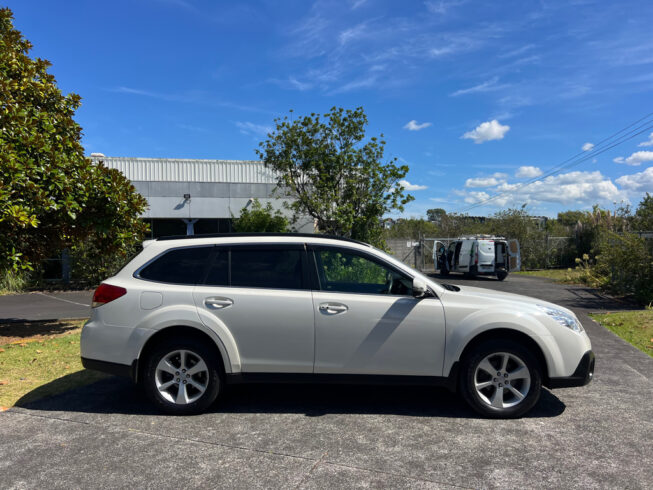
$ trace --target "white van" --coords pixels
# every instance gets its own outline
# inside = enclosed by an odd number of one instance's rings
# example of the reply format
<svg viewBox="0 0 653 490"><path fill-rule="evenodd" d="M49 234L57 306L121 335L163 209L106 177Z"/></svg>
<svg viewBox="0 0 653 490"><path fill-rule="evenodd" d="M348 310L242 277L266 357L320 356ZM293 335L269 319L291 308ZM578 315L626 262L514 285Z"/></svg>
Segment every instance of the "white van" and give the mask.
<svg viewBox="0 0 653 490"><path fill-rule="evenodd" d="M460 272L470 276L483 275L494 275L500 280L504 280L510 272L519 271L521 264L519 244L517 240L487 235L461 237L451 242L447 248L444 241L435 240L433 251L434 266L436 271L443 275L447 275L451 272Z"/></svg>

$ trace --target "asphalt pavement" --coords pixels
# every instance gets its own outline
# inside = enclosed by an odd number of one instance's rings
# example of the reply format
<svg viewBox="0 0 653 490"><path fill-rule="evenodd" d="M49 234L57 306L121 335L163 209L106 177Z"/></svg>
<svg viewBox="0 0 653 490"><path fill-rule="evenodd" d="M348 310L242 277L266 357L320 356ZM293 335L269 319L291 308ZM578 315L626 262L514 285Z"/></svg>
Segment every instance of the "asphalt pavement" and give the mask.
<svg viewBox="0 0 653 490"><path fill-rule="evenodd" d="M539 405L520 420L488 420L477 417L457 396L434 388L361 387L272 385L232 387L210 413L191 417L163 416L152 412L139 390L126 379L111 377L94 384L0 413L0 471L3 488L217 487L240 488L516 488L652 488L653 469L653 360L589 319L588 311L629 309L633 306L615 301L587 289L556 284L537 278L510 276L504 283L491 279L466 280L452 275L447 282L502 290L534 296L570 307L578 314L592 340L597 359L595 379L588 387L544 391Z"/></svg>
<svg viewBox="0 0 653 490"><path fill-rule="evenodd" d="M78 318L86 318L90 316L90 308L93 291L62 291L60 292L32 292L24 294L13 294L0 296L0 323L20 321L31 321Z"/></svg>

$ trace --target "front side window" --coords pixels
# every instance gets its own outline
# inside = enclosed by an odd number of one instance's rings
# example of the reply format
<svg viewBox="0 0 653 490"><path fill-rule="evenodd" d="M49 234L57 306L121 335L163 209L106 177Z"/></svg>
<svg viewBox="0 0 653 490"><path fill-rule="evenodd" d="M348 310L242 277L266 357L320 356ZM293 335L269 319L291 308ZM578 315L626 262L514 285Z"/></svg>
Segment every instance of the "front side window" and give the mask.
<svg viewBox="0 0 653 490"><path fill-rule="evenodd" d="M302 289L302 250L284 249L243 249L233 248L231 252L231 287L249 287L283 289Z"/></svg>
<svg viewBox="0 0 653 490"><path fill-rule="evenodd" d="M206 247L189 247L171 250L160 256L140 270L137 276L143 279L174 284L194 285L200 283L206 270L213 247L210 246Z"/></svg>
<svg viewBox="0 0 653 490"><path fill-rule="evenodd" d="M412 279L397 271L361 254L343 249L325 248L315 250L315 257L321 289L327 291L371 294L412 295Z"/></svg>

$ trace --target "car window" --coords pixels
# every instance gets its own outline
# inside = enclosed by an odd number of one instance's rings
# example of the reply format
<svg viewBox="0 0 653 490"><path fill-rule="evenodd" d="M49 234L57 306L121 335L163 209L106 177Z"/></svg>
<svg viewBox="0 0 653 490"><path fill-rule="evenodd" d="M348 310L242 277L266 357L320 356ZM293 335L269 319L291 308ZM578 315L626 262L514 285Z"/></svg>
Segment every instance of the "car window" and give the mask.
<svg viewBox="0 0 653 490"><path fill-rule="evenodd" d="M157 258L152 262L144 267L138 274L139 278L155 281L176 284L184 284L193 285L201 282L204 273L208 265L209 258L212 251L213 247L185 247L187 248L174 249L167 252Z"/></svg>
<svg viewBox="0 0 653 490"><path fill-rule="evenodd" d="M207 273L205 284L215 286L229 286L229 250L226 248L222 249L217 249L214 259Z"/></svg>
<svg viewBox="0 0 653 490"><path fill-rule="evenodd" d="M302 279L301 250L271 249L253 249L247 248L243 249L233 248L231 252L231 286L238 287L248 287L292 289L302 289Z"/></svg>
<svg viewBox="0 0 653 490"><path fill-rule="evenodd" d="M356 293L377 294L412 295L412 280L406 276L389 267L383 265L377 261L360 254L342 249L323 248L315 251L316 262L321 290Z"/></svg>

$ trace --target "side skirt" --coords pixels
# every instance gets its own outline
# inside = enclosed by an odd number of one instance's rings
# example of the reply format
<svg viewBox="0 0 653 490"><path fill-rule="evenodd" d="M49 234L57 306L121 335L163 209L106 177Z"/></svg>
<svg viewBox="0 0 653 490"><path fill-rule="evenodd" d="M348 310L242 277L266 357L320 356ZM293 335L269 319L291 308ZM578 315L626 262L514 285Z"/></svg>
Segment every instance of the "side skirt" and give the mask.
<svg viewBox="0 0 653 490"><path fill-rule="evenodd" d="M248 373L226 374L226 380L228 384L331 384L358 385L389 385L433 386L444 387L455 393L457 387L458 375L458 362L453 365L450 375L446 377L432 376L386 375L332 374L302 373Z"/></svg>

